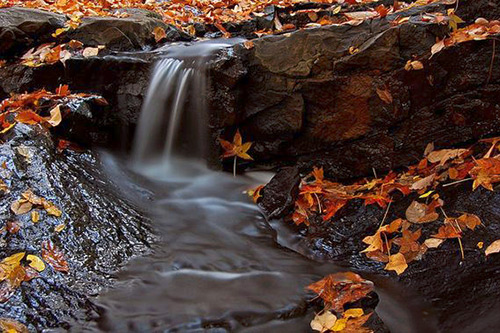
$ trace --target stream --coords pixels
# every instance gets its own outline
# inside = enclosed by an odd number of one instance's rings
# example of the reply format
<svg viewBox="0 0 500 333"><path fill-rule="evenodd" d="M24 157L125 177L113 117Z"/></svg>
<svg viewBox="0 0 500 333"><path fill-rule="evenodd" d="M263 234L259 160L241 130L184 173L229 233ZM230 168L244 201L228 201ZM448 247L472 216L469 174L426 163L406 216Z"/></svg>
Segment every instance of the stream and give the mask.
<svg viewBox="0 0 500 333"><path fill-rule="evenodd" d="M115 286L95 299L100 315L96 322L86 324L85 330L115 332L226 332L231 331L254 332L309 332L314 312L310 305L313 295L305 290L306 286L332 273L347 270L330 263L321 263L305 258L293 244L293 236L278 224L270 225L244 191L269 181L271 173L255 172L236 177L230 174L208 170L203 161L204 125L203 107L205 64L210 55L235 41L226 44L210 43L170 50L167 57L159 62L153 75L136 134L132 156L128 158L120 157L104 152L100 153L104 169L126 198L152 219L154 228L161 239L150 255L132 260L117 276ZM377 313L392 332L432 332L436 330L425 306L411 298L402 297L397 288L380 278L375 283L380 300Z"/></svg>

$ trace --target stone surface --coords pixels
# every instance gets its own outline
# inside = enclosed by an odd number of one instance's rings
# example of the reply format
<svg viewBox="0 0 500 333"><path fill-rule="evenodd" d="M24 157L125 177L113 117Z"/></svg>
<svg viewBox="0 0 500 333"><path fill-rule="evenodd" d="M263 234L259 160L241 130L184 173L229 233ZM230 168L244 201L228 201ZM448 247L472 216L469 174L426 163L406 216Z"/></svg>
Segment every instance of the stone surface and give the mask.
<svg viewBox="0 0 500 333"><path fill-rule="evenodd" d="M149 228L149 220L119 193L116 186L106 179L99 158L89 152L77 153L68 150L62 153L56 153L56 146L48 131L36 126L18 124L6 135L0 147L0 161L6 164L6 169L0 169L1 177L9 187L8 193L3 193L1 204L1 221L2 228L9 221L19 221L21 225L20 231L14 234L3 232L0 236L0 249L4 257L22 251L40 256L42 240L51 240L63 251L70 267L69 274L57 272L48 265L38 278L22 283L7 302L0 304L1 317L15 318L29 326L31 332L49 328L68 328L71 321L78 320L87 320L93 317L96 309L88 299L112 284L114 272L132 257L148 252L155 237ZM45 211L40 210L40 222L32 223L29 213L15 216L10 207L11 203L18 199L29 187L36 194L53 202L63 213L59 218L47 215ZM59 233L53 229L59 224L65 224L65 228Z"/></svg>
<svg viewBox="0 0 500 333"><path fill-rule="evenodd" d="M25 51L29 48L52 40L51 35L56 29L63 27L66 20L66 16L62 15L34 9L20 8L15 7L11 8L4 8L0 9L0 58L8 57L20 52Z"/></svg>

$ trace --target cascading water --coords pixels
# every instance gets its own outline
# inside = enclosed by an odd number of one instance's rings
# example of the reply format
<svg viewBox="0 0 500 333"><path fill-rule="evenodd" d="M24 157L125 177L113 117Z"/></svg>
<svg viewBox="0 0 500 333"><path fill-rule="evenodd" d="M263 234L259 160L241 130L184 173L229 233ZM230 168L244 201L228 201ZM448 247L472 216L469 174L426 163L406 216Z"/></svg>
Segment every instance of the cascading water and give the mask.
<svg viewBox="0 0 500 333"><path fill-rule="evenodd" d="M293 248L293 236L279 230L279 225L270 226L255 206L241 192L269 180L246 176L234 178L230 174L208 171L201 161L206 137L207 118L204 97L207 86L207 62L216 51L232 43L225 41L169 49L167 57L156 65L143 108L134 142L133 163L135 172L128 169L113 156L104 157L105 170L120 188L120 192L150 217L157 233L161 238L149 256L132 261L118 276L118 280L114 288L94 301L100 310L95 326L84 328L99 331L126 332L176 331L187 332L209 331L214 332L240 331L257 332L310 332L309 322L314 315L309 305L305 286L340 269L332 264L314 262L276 243L276 230L281 245ZM382 299L379 310L384 319L395 332L434 332L430 327L415 325L420 318L414 318L401 302L397 302L379 290ZM184 153L196 159L188 161Z"/></svg>

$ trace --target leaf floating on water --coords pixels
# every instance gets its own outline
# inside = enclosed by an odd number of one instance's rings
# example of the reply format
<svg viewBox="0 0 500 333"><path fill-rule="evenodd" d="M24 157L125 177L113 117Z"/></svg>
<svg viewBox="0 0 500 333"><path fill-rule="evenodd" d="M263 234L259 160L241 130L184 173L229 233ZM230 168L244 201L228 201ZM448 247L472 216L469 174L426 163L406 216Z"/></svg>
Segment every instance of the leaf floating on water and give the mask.
<svg viewBox="0 0 500 333"><path fill-rule="evenodd" d="M495 241L488 246L485 251L486 256L488 256L488 255L500 252L500 239Z"/></svg>
<svg viewBox="0 0 500 333"><path fill-rule="evenodd" d="M64 257L64 254L56 246L52 241L48 240L42 242L42 258L50 265L56 270L62 272L68 272L69 268L68 264Z"/></svg>
<svg viewBox="0 0 500 333"><path fill-rule="evenodd" d="M310 325L312 329L318 331L322 333L332 329L335 324L336 320L337 322L337 317L329 311L328 310L319 315L316 315L314 319L311 321Z"/></svg>
<svg viewBox="0 0 500 333"><path fill-rule="evenodd" d="M45 265L43 261L37 256L33 255L27 255L27 256L26 260L29 262L29 266L33 268L39 272L42 272L44 269L45 271Z"/></svg>

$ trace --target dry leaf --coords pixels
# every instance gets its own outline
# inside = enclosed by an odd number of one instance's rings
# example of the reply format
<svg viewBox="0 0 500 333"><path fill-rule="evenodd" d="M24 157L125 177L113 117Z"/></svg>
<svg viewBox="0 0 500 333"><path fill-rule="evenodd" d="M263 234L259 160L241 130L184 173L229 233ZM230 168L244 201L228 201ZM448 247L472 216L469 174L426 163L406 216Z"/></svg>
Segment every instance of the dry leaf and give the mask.
<svg viewBox="0 0 500 333"><path fill-rule="evenodd" d="M485 251L486 256L488 256L488 255L500 252L500 239L495 241L488 246Z"/></svg>
<svg viewBox="0 0 500 333"><path fill-rule="evenodd" d="M325 311L320 315L316 315L314 319L311 321L310 325L312 329L317 331L322 332L322 333L332 329L332 328L335 324L337 317L329 311Z"/></svg>
<svg viewBox="0 0 500 333"><path fill-rule="evenodd" d="M33 223L35 223L39 222L40 217L38 211L33 210L31 213L31 219Z"/></svg>
<svg viewBox="0 0 500 333"><path fill-rule="evenodd" d="M88 47L83 50L82 55L86 58L94 56L97 56L99 52L99 48L95 47Z"/></svg>
<svg viewBox="0 0 500 333"><path fill-rule="evenodd" d="M60 124L62 120L62 118L60 110L60 105L58 104L57 106L53 108L50 112L50 118L46 120L50 125L54 127Z"/></svg>
<svg viewBox="0 0 500 333"><path fill-rule="evenodd" d="M45 265L42 260L38 257L34 255L27 255L27 256L26 260L29 262L29 266L33 268L39 272L41 272L45 269Z"/></svg>
<svg viewBox="0 0 500 333"><path fill-rule="evenodd" d="M156 43L157 43L166 38L167 36L164 28L158 26L154 28L152 33L153 33Z"/></svg>
<svg viewBox="0 0 500 333"><path fill-rule="evenodd" d="M376 91L380 99L386 103L386 104L390 104L393 102L393 98L391 94L388 90L387 88L382 90L382 89L377 88Z"/></svg>
<svg viewBox="0 0 500 333"><path fill-rule="evenodd" d="M29 201L22 199L16 201L11 204L11 210L17 215L19 215L24 214L28 212L32 209L32 205Z"/></svg>
<svg viewBox="0 0 500 333"><path fill-rule="evenodd" d="M405 66L405 70L409 71L414 70L421 70L425 67L424 66L421 61L414 61L408 60L408 61Z"/></svg>
<svg viewBox="0 0 500 333"><path fill-rule="evenodd" d="M424 241L424 245L428 248L436 248L440 246L444 241L444 239L430 238Z"/></svg>
<svg viewBox="0 0 500 333"><path fill-rule="evenodd" d="M396 254L389 257L389 262L385 267L386 270L393 270L399 275L403 273L407 268L408 266L405 258L403 254L399 253Z"/></svg>

